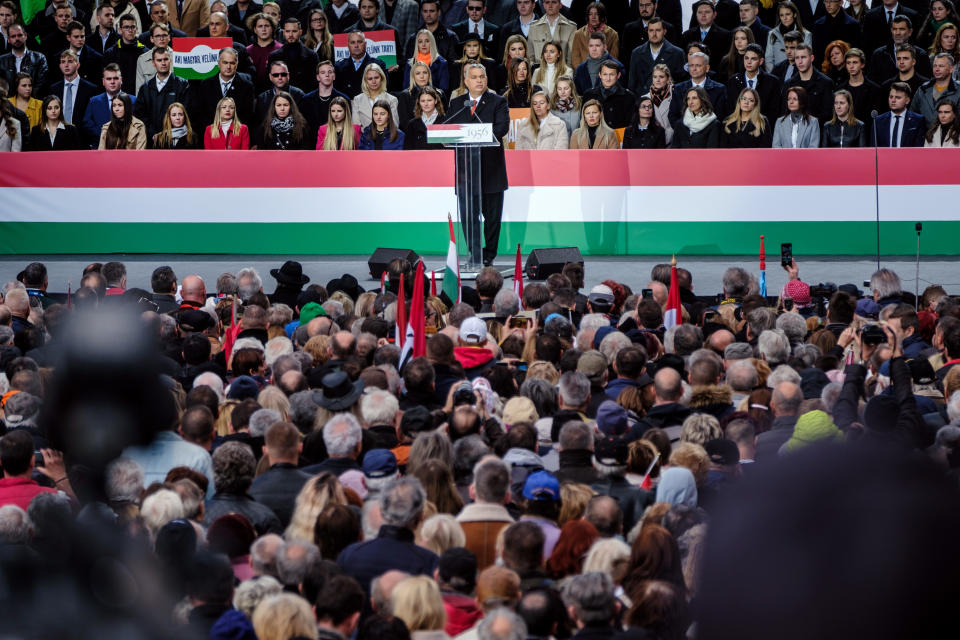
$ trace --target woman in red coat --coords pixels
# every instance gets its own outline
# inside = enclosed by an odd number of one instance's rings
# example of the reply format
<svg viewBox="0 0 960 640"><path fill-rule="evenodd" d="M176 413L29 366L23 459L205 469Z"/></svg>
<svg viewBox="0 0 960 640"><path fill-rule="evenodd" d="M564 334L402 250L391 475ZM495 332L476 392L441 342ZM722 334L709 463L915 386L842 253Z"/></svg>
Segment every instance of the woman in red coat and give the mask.
<svg viewBox="0 0 960 640"><path fill-rule="evenodd" d="M250 146L249 132L247 126L242 124L236 116L236 106L233 98L223 97L218 103L213 124L206 127L204 138L204 149L223 150L247 150Z"/></svg>

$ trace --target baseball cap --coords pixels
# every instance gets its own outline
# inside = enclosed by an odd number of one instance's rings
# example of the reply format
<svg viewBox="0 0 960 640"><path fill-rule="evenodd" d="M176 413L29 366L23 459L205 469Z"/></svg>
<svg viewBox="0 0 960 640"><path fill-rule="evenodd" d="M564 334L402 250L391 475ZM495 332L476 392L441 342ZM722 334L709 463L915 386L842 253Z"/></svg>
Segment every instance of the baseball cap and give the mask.
<svg viewBox="0 0 960 640"><path fill-rule="evenodd" d="M541 470L530 474L526 479L523 489L522 494L525 499L532 500L549 500L556 501L560 500L560 489L558 480L554 475L546 471Z"/></svg>
<svg viewBox="0 0 960 640"><path fill-rule="evenodd" d="M397 460L394 454L389 449L372 449L365 454L362 465L362 469L365 476L371 478L381 478L393 475L397 470Z"/></svg>
<svg viewBox="0 0 960 640"><path fill-rule="evenodd" d="M577 371L583 374L589 378L591 382L598 382L607 368L608 364L605 356L600 352L596 350L589 350L580 355L577 365Z"/></svg>
<svg viewBox="0 0 960 640"><path fill-rule="evenodd" d="M590 291L587 299L591 302L604 302L608 304L612 304L614 300L614 291L607 285L600 284L593 287Z"/></svg>
<svg viewBox="0 0 960 640"><path fill-rule="evenodd" d="M617 436L625 434L630 427L628 414L627 410L612 400L605 400L598 407L596 420L598 429L605 435L611 436Z"/></svg>
<svg viewBox="0 0 960 640"><path fill-rule="evenodd" d="M476 316L472 316L464 320L461 324L459 331L460 340L465 343L478 344L482 344L486 341L487 335L487 330L485 322Z"/></svg>
<svg viewBox="0 0 960 640"><path fill-rule="evenodd" d="M617 466L626 464L628 459L629 451L627 442L619 436L610 435L598 440L595 446L594 455L598 463L609 466Z"/></svg>

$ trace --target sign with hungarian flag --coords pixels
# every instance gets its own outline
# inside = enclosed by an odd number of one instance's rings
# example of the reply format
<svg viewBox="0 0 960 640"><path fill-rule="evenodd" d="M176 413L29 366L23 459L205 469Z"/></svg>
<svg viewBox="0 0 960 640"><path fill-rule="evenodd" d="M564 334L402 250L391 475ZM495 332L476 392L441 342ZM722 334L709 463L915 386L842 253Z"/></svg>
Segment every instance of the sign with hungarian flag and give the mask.
<svg viewBox="0 0 960 640"><path fill-rule="evenodd" d="M398 64L395 36L395 31L391 30L365 31L367 55L380 60L389 68ZM350 56L348 44L349 34L334 34L334 47L335 61L344 60Z"/></svg>
<svg viewBox="0 0 960 640"><path fill-rule="evenodd" d="M172 63L174 75L189 80L210 78L218 73L218 56L221 49L234 46L232 39L227 37L220 37L214 38L209 37L205 38L175 38L171 44L173 55Z"/></svg>

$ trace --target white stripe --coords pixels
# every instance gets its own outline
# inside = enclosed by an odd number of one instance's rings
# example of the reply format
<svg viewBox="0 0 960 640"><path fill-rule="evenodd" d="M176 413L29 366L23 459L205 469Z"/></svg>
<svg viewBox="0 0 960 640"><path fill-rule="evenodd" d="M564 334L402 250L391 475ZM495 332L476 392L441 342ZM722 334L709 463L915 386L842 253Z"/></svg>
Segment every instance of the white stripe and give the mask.
<svg viewBox="0 0 960 640"><path fill-rule="evenodd" d="M439 222L447 211L457 210L456 196L452 187L272 188L203 188L195 189L123 188L41 188L20 187L4 189L3 222L74 222L253 223L276 222L370 223ZM512 187L505 193L504 222L688 222L871 221L875 219L874 186L763 186L575 187ZM940 185L882 186L880 190L881 221L955 221L956 212L942 203L960 201L960 184ZM175 194L178 205L135 212L115 203L132 202L165 202ZM826 206L810 207L811 202L830 203Z"/></svg>

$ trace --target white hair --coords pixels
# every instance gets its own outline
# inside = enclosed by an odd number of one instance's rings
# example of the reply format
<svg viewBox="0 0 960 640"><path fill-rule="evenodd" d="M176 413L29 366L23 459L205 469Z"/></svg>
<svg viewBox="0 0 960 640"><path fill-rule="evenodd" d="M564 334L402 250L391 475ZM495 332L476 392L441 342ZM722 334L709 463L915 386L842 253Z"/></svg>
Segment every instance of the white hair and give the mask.
<svg viewBox="0 0 960 640"><path fill-rule="evenodd" d="M362 439L362 427L355 417L349 413L340 413L333 416L323 427L323 438L328 454L331 458L343 458L352 454Z"/></svg>
<svg viewBox="0 0 960 640"><path fill-rule="evenodd" d="M757 345L759 355L769 363L785 363L789 359L790 353L790 343L784 332L781 329L765 330L759 335Z"/></svg>
<svg viewBox="0 0 960 640"><path fill-rule="evenodd" d="M282 592L284 586L275 578L268 575L261 575L242 582L235 589L232 603L235 609L243 613L247 618L252 619L253 613L259 603L268 597Z"/></svg>
<svg viewBox="0 0 960 640"><path fill-rule="evenodd" d="M584 315L581 320L580 325L580 330L591 329L598 329L606 326L610 326L610 321L602 314L593 313Z"/></svg>
<svg viewBox="0 0 960 640"><path fill-rule="evenodd" d="M631 553L631 547L621 540L614 538L600 538L590 548L584 561L582 572L587 573L597 571L608 573L612 573L615 566L618 562L629 560Z"/></svg>
<svg viewBox="0 0 960 640"><path fill-rule="evenodd" d="M147 497L142 504L140 512L147 529L154 538L162 527L172 520L185 517L184 507L180 496L174 491L167 489L162 489Z"/></svg>
<svg viewBox="0 0 960 640"><path fill-rule="evenodd" d="M249 432L252 437L258 437L265 436L267 430L275 423L283 421L283 417L280 412L273 409L265 408L260 408L251 415L249 421Z"/></svg>
<svg viewBox="0 0 960 640"><path fill-rule="evenodd" d="M807 332L806 321L800 314L793 312L780 314L775 323L776 328L782 330L788 339L791 345L797 345L802 342Z"/></svg>
<svg viewBox="0 0 960 640"><path fill-rule="evenodd" d="M374 389L363 395L361 399L361 412L364 422L368 425L378 425L393 424L396 414L399 409L398 400L394 395L384 390L378 389Z"/></svg>
<svg viewBox="0 0 960 640"><path fill-rule="evenodd" d="M222 379L216 374L212 372L203 372L194 379L193 388L204 386L211 388L217 395L219 403L224 400L224 384Z"/></svg>
<svg viewBox="0 0 960 640"><path fill-rule="evenodd" d="M263 343L259 340L255 338L245 337L237 340L234 344L231 353L235 353L242 349L248 348L251 349L255 349L264 354L265 350Z"/></svg>
<svg viewBox="0 0 960 640"><path fill-rule="evenodd" d="M280 357L284 355L288 355L293 353L293 345L290 339L284 336L278 336L271 339L266 343L265 350L265 361L268 367L272 367L275 361Z"/></svg>
<svg viewBox="0 0 960 640"><path fill-rule="evenodd" d="M139 503L140 495L144 488L144 471L140 464L131 458L120 457L111 462L107 469L106 490L107 498L111 501L118 502Z"/></svg>
<svg viewBox="0 0 960 640"><path fill-rule="evenodd" d="M244 302L248 301L252 296L260 291L262 287L262 279L253 267L247 267L239 271L236 276L239 297Z"/></svg>
<svg viewBox="0 0 960 640"><path fill-rule="evenodd" d="M790 382L799 386L802 381L800 374L794 369L788 365L782 364L774 369L769 375L767 379L767 387L773 389L779 384L783 382Z"/></svg>
<svg viewBox="0 0 960 640"><path fill-rule="evenodd" d="M7 544L26 544L30 539L32 531L32 525L28 516L27 512L20 507L12 504L7 504L0 508L0 543Z"/></svg>
<svg viewBox="0 0 960 640"><path fill-rule="evenodd" d="M947 413L952 423L953 422L960 420L960 391L954 391L949 400L947 407Z"/></svg>

